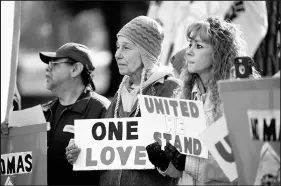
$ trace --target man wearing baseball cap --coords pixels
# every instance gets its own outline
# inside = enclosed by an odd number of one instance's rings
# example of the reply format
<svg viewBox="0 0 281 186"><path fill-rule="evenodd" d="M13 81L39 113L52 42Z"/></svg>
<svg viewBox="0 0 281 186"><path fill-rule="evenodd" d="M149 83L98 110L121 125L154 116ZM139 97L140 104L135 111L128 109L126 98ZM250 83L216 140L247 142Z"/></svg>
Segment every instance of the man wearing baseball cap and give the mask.
<svg viewBox="0 0 281 186"><path fill-rule="evenodd" d="M99 171L72 171L73 167L72 164L74 160L69 153L75 151L80 152L80 149L71 149L67 148L70 141L74 136L74 119L95 119L102 118L110 103L108 99L94 92L95 88L92 77L94 69L91 51L84 45L76 43L66 43L54 52L40 52L39 55L41 60L48 65L45 71L46 83L46 88L52 92L56 99L47 103L42 106L46 119L50 124L47 134L47 155L48 159L47 164L47 169L48 185L81 185L86 184L97 185L99 182Z"/></svg>

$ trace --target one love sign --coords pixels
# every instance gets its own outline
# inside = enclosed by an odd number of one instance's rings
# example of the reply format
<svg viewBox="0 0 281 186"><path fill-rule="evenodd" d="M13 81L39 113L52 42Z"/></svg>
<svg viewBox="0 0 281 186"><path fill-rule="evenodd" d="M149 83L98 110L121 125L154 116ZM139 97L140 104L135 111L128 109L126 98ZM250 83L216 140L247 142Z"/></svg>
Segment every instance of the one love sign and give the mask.
<svg viewBox="0 0 281 186"><path fill-rule="evenodd" d="M73 166L73 170L97 170L120 169L150 169L154 167L149 161L146 151L146 146L150 143L145 133L141 132L145 125L141 122L141 118L112 118L110 119L99 119L75 120L75 143L82 149L77 160Z"/></svg>
<svg viewBox="0 0 281 186"><path fill-rule="evenodd" d="M199 135L206 127L202 102L150 96L139 96L138 99L140 106L142 117L128 118L87 119L81 120L75 120L75 142L81 149L79 156L73 167L73 170L101 170L124 169L153 169L154 167L149 160L146 150L146 146L156 141L164 147L167 141L173 144L181 153L204 158L208 158L208 152L206 148L199 138Z"/></svg>

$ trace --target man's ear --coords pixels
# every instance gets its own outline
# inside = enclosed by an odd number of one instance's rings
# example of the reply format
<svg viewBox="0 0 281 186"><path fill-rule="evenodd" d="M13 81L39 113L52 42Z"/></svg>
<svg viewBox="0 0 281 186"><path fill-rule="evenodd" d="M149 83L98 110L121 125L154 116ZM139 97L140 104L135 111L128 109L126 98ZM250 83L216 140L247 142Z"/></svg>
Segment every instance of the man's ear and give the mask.
<svg viewBox="0 0 281 186"><path fill-rule="evenodd" d="M76 62L78 63L75 63L71 69L70 75L72 76L70 77L75 77L82 73L84 67L80 62Z"/></svg>

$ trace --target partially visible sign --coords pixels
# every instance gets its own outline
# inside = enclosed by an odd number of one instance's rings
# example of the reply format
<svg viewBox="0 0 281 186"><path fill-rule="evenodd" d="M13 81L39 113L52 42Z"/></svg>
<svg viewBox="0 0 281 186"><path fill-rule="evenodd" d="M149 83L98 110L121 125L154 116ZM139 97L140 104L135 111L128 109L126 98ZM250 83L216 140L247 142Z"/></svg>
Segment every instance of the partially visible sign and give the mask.
<svg viewBox="0 0 281 186"><path fill-rule="evenodd" d="M229 131L229 137L231 144L237 167L239 185L251 185L255 184L256 179L260 180L257 176L259 169L259 164L265 160L271 164L278 161L271 159L274 161L268 160L273 157L267 149L265 155L262 150L265 143L269 143L272 148L280 158L280 140L278 140L280 132L280 116L275 115L279 112L280 115L280 78L264 77L260 79L250 79L228 80L218 81L219 89L221 98L223 102L224 112L226 118L228 131ZM267 175L264 180L270 180L278 175L276 171L272 170L271 175ZM262 169L262 177L266 172ZM261 166L265 165L263 162Z"/></svg>
<svg viewBox="0 0 281 186"><path fill-rule="evenodd" d="M7 186L13 186L14 185L10 178L11 177L7 177L7 178L4 185Z"/></svg>
<svg viewBox="0 0 281 186"><path fill-rule="evenodd" d="M47 185L47 123L43 124L39 124L27 126L10 128L8 135L1 135L1 185Z"/></svg>
<svg viewBox="0 0 281 186"><path fill-rule="evenodd" d="M253 140L272 141L280 141L280 110L248 110L248 118L250 130L250 133Z"/></svg>
<svg viewBox="0 0 281 186"><path fill-rule="evenodd" d="M280 155L277 154L277 153L271 146L267 141L263 146L260 153L259 165L254 185L280 185Z"/></svg>
<svg viewBox="0 0 281 186"><path fill-rule="evenodd" d="M223 171L230 181L234 181L238 176L236 165L232 148L229 137L229 133L227 128L227 124L224 115L204 131L200 134L200 137L204 143L208 148L208 149Z"/></svg>
<svg viewBox="0 0 281 186"><path fill-rule="evenodd" d="M9 175L20 174L31 173L32 171L32 152L30 151L28 152L22 152L5 154L1 154L1 175Z"/></svg>
<svg viewBox="0 0 281 186"><path fill-rule="evenodd" d="M37 106L32 107L21 110L13 111L10 112L9 121L9 123L8 121L10 127L19 127L23 126L36 124L41 123L46 123L46 120L44 114L42 110L42 106L41 105L37 105Z"/></svg>

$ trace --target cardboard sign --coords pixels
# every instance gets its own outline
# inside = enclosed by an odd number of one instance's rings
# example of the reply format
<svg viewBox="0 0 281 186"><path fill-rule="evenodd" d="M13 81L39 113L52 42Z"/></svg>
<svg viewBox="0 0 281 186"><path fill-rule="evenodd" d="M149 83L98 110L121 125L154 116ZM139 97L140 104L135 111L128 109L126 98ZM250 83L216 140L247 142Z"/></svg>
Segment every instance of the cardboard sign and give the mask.
<svg viewBox="0 0 281 186"><path fill-rule="evenodd" d="M251 134L253 140L274 141L280 141L280 110L248 110L248 118L250 130L250 134Z"/></svg>
<svg viewBox="0 0 281 186"><path fill-rule="evenodd" d="M208 148L214 158L218 163L220 167L228 178L231 181L235 180L238 176L236 165L232 148L229 138L229 135L226 122L224 115L204 131L200 134L200 137L204 143Z"/></svg>
<svg viewBox="0 0 281 186"><path fill-rule="evenodd" d="M11 180L10 176L9 178L8 176L7 178L4 185L6 186L10 185L8 186L13 186L14 184Z"/></svg>
<svg viewBox="0 0 281 186"><path fill-rule="evenodd" d="M260 158L259 165L255 181L254 185L280 185L280 157L271 146L270 144L266 142L263 146L260 153Z"/></svg>
<svg viewBox="0 0 281 186"><path fill-rule="evenodd" d="M27 126L11 128L9 130L9 135L1 135L1 185L47 185L47 124L45 123L43 124L39 124Z"/></svg>
<svg viewBox="0 0 281 186"><path fill-rule="evenodd" d="M141 113L143 119L145 123L149 125L149 130L147 130L147 136L153 136L154 140L160 143L163 148L168 141L173 145L183 154L185 154L203 158L208 158L208 151L206 146L204 145L199 137L199 135L202 131L206 129L205 115L202 102L189 100L168 98L158 97L154 96L138 95Z"/></svg>
<svg viewBox="0 0 281 186"><path fill-rule="evenodd" d="M229 137L237 166L238 176L238 181L240 185L253 185L257 176L260 159L261 149L265 142L262 140L253 140L251 133L252 128L249 127L249 118L248 111L269 111L273 113L277 110L280 110L280 78L263 78L257 80L251 79L229 80L219 81L219 87L220 95L223 102L225 115L229 132ZM273 133L266 132L270 137L271 141L267 141L280 157L280 141L272 141L273 137ZM257 136L263 140L263 136L256 132ZM271 124L267 120L266 124Z"/></svg>
<svg viewBox="0 0 281 186"><path fill-rule="evenodd" d="M112 118L108 119L92 119L74 120L74 127L75 135L74 133L75 144L82 149L77 160L73 166L73 170L98 170L121 169L152 169L155 167L150 162L146 150L146 146L149 145L152 140L152 135L150 138L146 132L149 128L149 124L143 123L141 118Z"/></svg>

